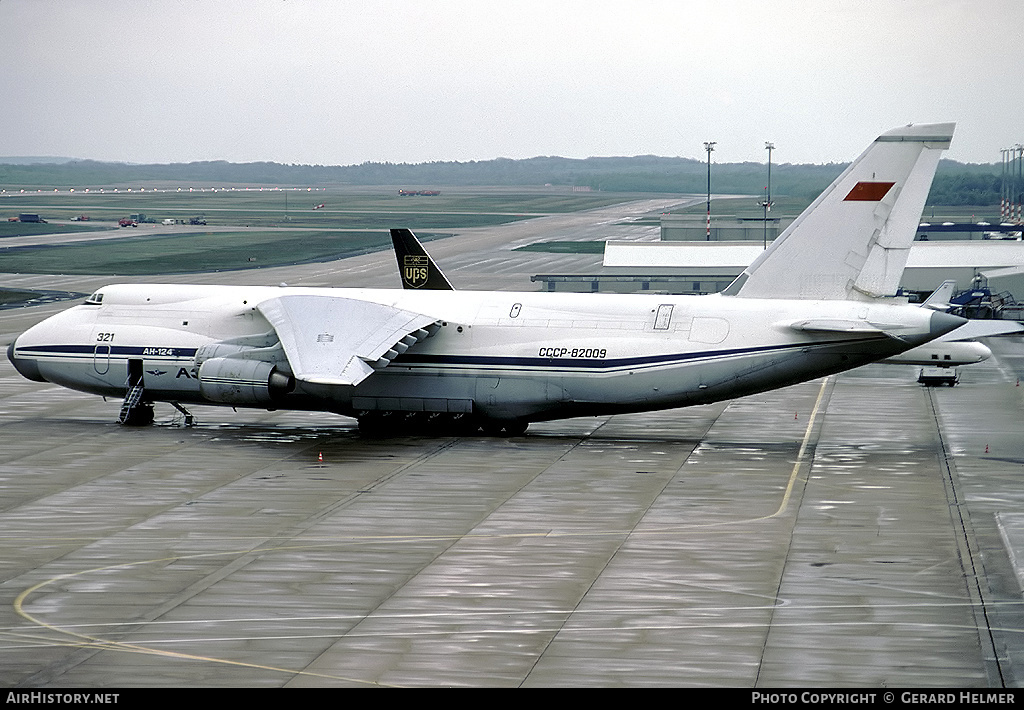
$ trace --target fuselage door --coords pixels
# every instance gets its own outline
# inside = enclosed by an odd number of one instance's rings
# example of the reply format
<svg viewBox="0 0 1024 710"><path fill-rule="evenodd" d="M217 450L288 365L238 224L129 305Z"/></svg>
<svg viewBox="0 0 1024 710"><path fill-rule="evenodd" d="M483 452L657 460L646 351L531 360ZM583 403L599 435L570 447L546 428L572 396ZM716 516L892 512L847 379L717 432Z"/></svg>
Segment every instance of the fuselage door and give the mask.
<svg viewBox="0 0 1024 710"><path fill-rule="evenodd" d="M104 375L109 371L111 346L108 344L97 344L94 348L94 369L97 374Z"/></svg>
<svg viewBox="0 0 1024 710"><path fill-rule="evenodd" d="M144 365L142 359L128 359L128 373L127 384L128 388L143 384L144 372L143 374Z"/></svg>
<svg viewBox="0 0 1024 710"><path fill-rule="evenodd" d="M654 326L654 330L668 330L670 326L673 309L674 308L673 304L663 304L658 306Z"/></svg>

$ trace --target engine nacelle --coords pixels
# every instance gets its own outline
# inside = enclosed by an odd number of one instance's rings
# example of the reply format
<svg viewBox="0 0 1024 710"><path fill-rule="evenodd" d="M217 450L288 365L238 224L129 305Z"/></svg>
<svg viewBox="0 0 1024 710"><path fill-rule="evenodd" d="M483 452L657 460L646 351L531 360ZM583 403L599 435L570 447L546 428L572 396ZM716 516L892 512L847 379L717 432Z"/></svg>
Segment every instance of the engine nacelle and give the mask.
<svg viewBox="0 0 1024 710"><path fill-rule="evenodd" d="M227 357L211 358L202 363L199 369L200 394L211 402L236 405L272 405L294 389L295 384L293 376L279 370L275 364L262 361Z"/></svg>

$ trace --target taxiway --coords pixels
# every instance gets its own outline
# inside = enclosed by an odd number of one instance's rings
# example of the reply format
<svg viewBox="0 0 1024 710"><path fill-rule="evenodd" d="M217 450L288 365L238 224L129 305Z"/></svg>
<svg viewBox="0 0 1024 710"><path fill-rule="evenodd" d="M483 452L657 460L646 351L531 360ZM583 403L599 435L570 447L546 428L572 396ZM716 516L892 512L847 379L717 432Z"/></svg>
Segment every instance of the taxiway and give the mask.
<svg viewBox="0 0 1024 710"><path fill-rule="evenodd" d="M127 430L115 424L119 403L21 379L4 358L0 370L0 681L7 687L553 686L906 687L1020 686L1024 680L1024 602L1021 597L1024 557L1024 440L1018 433L1024 402L1017 378L1024 367L1024 341L1013 337L995 342L993 359L964 369L960 386L933 390L916 384L914 368L883 364L745 399L672 411L533 424L526 437L361 438L352 420L322 414L195 407L198 426L185 428L172 408L158 406L156 427ZM543 237L645 239L658 229L627 221L665 206L651 201L477 230L427 246L453 282L465 288L527 288L532 272L592 268L596 258L510 251L510 246ZM321 265L187 277L190 281L398 286L393 256L387 252ZM0 343L62 306L0 311ZM89 291L110 279L11 277L7 285Z"/></svg>

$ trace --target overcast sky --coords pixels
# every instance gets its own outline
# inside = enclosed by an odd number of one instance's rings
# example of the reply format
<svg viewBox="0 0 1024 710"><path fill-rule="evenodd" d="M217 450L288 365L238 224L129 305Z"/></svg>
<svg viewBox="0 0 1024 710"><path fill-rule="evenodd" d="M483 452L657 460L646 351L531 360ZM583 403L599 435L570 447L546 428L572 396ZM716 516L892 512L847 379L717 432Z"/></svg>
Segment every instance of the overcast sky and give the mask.
<svg viewBox="0 0 1024 710"><path fill-rule="evenodd" d="M325 164L516 158L550 155L573 157L652 154L704 159L703 141L716 141L715 162L766 161L765 140L774 142L773 162L842 162L852 160L879 133L902 124L956 120L959 128L947 157L966 162L1000 162L1000 150L1024 141L1024 55L1020 42L1024 16L1022 0L592 0L576 2L554 0L0 0L0 156L64 156L128 162L249 161Z"/></svg>

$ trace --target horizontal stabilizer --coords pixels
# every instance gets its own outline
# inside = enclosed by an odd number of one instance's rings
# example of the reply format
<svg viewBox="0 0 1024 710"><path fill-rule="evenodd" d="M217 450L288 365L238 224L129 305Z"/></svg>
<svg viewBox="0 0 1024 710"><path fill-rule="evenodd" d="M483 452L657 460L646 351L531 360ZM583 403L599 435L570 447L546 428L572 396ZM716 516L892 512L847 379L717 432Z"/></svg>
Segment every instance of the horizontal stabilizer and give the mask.
<svg viewBox="0 0 1024 710"><path fill-rule="evenodd" d="M964 325L937 338L934 342L951 342L969 340L984 337L1013 334L1024 332L1024 326L1015 321L991 320L968 320Z"/></svg>
<svg viewBox="0 0 1024 710"><path fill-rule="evenodd" d="M885 335L884 331L864 321L858 320L828 319L816 319L799 321L789 324L790 328L800 331L825 332L858 333Z"/></svg>
<svg viewBox="0 0 1024 710"><path fill-rule="evenodd" d="M393 359L419 341L433 334L441 326L435 318L383 304L342 297L311 295L287 295L263 301L257 307L276 330L295 378L315 384L342 385L356 385L378 369L385 367Z"/></svg>

